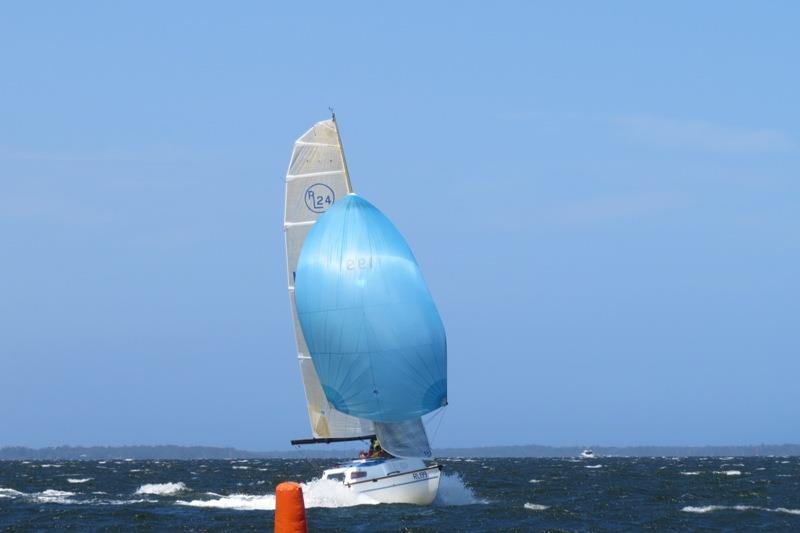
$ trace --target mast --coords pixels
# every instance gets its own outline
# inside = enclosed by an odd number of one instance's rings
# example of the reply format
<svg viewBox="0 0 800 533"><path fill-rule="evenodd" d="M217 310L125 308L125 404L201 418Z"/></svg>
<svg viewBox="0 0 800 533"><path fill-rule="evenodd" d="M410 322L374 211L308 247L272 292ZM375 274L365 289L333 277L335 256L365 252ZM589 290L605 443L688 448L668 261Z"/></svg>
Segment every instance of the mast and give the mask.
<svg viewBox="0 0 800 533"><path fill-rule="evenodd" d="M331 108L331 112L332 116L331 119L335 126L338 141L340 150L339 150L344 172L346 183L347 190L348 194L353 192L350 178L349 171L346 161L345 155L340 133L338 123L336 119L335 113Z"/></svg>

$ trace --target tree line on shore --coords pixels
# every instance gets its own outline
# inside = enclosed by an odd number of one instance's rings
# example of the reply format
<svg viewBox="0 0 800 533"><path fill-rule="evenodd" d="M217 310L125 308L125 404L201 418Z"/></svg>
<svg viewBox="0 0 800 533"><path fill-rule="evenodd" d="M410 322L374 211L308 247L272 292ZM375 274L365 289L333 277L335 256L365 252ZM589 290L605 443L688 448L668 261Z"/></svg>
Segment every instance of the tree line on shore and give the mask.
<svg viewBox="0 0 800 533"><path fill-rule="evenodd" d="M148 460L152 459L167 460L305 458L345 458L358 456L358 450L330 447L301 448L289 450L258 452L242 450L231 447L185 446L170 445L140 446L66 446L35 448L8 446L0 448L0 460ZM740 456L800 456L800 444L787 444L775 445L761 444L757 445L707 446L634 446L624 447L598 446L592 447L595 453L602 456L638 457ZM435 457L483 457L492 458L515 457L576 457L583 448L574 446L515 445L509 446L468 447L460 448L440 448L435 450Z"/></svg>

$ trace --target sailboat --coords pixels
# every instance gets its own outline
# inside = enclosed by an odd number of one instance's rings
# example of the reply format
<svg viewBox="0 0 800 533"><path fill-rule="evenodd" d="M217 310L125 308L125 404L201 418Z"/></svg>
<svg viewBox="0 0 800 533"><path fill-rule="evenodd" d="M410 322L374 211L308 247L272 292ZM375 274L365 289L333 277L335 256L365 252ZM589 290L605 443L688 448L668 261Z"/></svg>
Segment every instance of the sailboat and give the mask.
<svg viewBox="0 0 800 533"><path fill-rule="evenodd" d="M446 339L443 324L411 249L390 220L373 205L353 191L336 118L333 112L330 119L316 123L295 142L286 177L284 226L290 303L300 368L313 438L292 440L294 445L363 440L380 444L381 450L324 470L321 477L343 483L351 491L365 494L378 502L428 505L436 498L443 466L431 462L431 446L421 417L447 406Z"/></svg>

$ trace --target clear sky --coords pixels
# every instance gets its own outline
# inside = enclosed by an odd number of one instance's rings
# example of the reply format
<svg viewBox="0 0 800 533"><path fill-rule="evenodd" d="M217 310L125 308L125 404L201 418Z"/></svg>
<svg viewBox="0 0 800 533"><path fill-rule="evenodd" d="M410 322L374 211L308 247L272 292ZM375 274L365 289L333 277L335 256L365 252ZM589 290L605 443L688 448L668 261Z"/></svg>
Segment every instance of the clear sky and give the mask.
<svg viewBox="0 0 800 533"><path fill-rule="evenodd" d="M355 189L391 217L415 251L446 326L449 346L449 405L434 446L529 443L582 445L771 443L800 442L800 134L799 5L795 2L591 2L377 3L21 2L4 4L0 18L0 445L185 444L228 445L252 449L287 449L289 439L309 436L287 300L282 225L283 179L294 139L336 106Z"/></svg>

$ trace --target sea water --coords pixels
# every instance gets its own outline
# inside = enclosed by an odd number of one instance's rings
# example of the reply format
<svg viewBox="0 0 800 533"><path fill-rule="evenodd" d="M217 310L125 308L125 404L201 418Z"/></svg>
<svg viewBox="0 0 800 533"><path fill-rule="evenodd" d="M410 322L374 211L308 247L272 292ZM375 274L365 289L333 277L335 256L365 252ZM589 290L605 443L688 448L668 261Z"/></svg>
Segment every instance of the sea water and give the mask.
<svg viewBox="0 0 800 533"><path fill-rule="evenodd" d="M445 467L438 498L432 507L379 504L365 495L355 495L337 482L316 479L321 471L335 463L331 460L83 461L0 461L0 531L270 531L274 520L275 486L283 480L298 481L303 487L311 531L557 531L730 531L775 530L800 531L800 457L698 458L605 458L593 459L521 459L453 458L441 460Z"/></svg>

